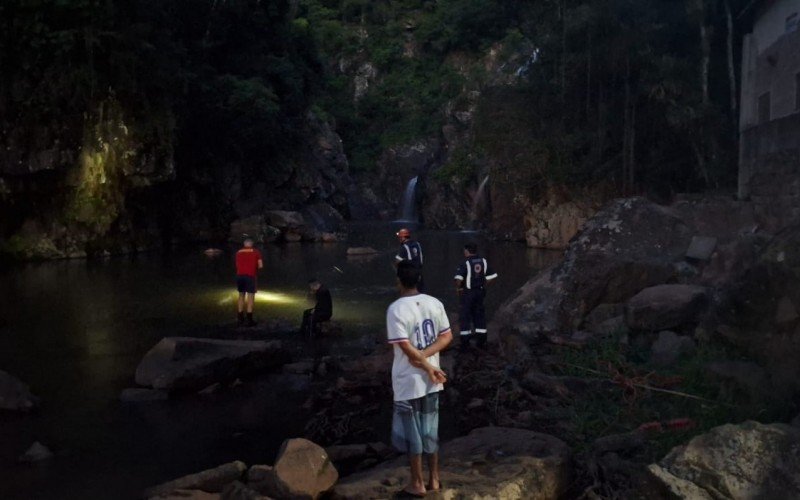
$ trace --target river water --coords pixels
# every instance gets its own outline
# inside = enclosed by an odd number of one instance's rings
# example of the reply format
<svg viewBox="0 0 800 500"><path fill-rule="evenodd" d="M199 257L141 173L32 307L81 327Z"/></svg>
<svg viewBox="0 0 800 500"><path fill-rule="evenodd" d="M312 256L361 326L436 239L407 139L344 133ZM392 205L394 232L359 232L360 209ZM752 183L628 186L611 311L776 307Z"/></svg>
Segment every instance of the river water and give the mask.
<svg viewBox="0 0 800 500"><path fill-rule="evenodd" d="M119 404L119 391L133 385L133 374L141 357L163 336L186 335L235 321L232 255L236 248L228 248L219 258L207 258L199 247L186 247L166 255L148 254L95 261L73 260L0 268L0 368L24 380L42 400L42 409L31 415L0 414L0 498L49 499L138 498L145 487L236 459L252 463L271 463L284 438L302 435L304 424L300 408L308 393L303 377L276 375L258 378L220 396L183 398L173 401L136 405ZM345 333L330 348L337 353L358 353L362 344L379 344L383 336L384 311L396 294L391 263L397 245L389 225L354 225L347 243L270 245L263 249L265 264L255 318L285 318L299 324L309 277L318 277L332 290L335 319L341 323ZM440 298L452 313L458 310L451 282L465 242L476 239L500 277L486 299L489 314L531 276L560 257L559 253L531 250L518 243L488 243L476 234L432 231L419 234L425 253L425 278L429 293ZM57 454L52 460L33 466L16 464L16 460L35 440L43 443ZM347 258L347 246L372 246L380 252L372 257ZM289 346L303 345L293 334L282 337Z"/></svg>

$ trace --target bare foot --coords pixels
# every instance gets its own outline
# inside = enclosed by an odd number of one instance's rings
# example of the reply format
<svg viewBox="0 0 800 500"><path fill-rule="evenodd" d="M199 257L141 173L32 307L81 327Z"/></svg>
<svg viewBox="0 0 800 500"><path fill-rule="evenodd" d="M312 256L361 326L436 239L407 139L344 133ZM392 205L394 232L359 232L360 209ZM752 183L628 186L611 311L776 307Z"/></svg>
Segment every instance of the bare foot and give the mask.
<svg viewBox="0 0 800 500"><path fill-rule="evenodd" d="M410 497L423 498L426 494L426 490L424 486L416 487L410 483L406 488L402 490L401 494L396 496L403 497Z"/></svg>
<svg viewBox="0 0 800 500"><path fill-rule="evenodd" d="M437 491L441 489L441 484L438 478L434 479L435 478L431 478L427 486L427 490L430 491Z"/></svg>

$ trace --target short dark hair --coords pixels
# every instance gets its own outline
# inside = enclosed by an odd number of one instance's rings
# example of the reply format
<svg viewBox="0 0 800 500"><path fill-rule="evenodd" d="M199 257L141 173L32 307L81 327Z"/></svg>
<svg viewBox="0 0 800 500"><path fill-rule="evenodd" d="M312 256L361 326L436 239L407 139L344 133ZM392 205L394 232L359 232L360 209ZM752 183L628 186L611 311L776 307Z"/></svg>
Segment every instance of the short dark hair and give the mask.
<svg viewBox="0 0 800 500"><path fill-rule="evenodd" d="M397 266L397 276L402 286L407 289L417 288L421 276L419 268L410 261L400 261Z"/></svg>
<svg viewBox="0 0 800 500"><path fill-rule="evenodd" d="M469 253L473 254L477 253L478 248L477 244L473 242L469 242L464 245L464 249L468 251Z"/></svg>

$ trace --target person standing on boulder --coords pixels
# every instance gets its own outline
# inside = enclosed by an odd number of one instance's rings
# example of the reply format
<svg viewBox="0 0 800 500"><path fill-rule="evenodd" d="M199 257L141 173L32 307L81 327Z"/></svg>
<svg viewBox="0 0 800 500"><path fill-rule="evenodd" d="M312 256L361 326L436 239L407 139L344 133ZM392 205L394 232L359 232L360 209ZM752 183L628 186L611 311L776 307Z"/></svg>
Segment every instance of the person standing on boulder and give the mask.
<svg viewBox="0 0 800 500"><path fill-rule="evenodd" d="M434 297L420 293L417 287L420 275L420 269L408 260L397 263L397 283L400 297L389 306L386 317L388 342L393 345L392 385L394 405L392 427L392 443L397 450L408 455L410 464L411 477L409 485L402 492L402 496L423 497L427 491L440 490L438 455L438 425L439 395L447 376L440 368L439 353L451 342L452 338L448 317L442 303ZM429 475L427 485L423 477L422 453L428 456Z"/></svg>
<svg viewBox="0 0 800 500"><path fill-rule="evenodd" d="M263 261L260 252L254 248L254 242L252 238L245 236L243 247L236 253L236 281L238 293L238 326L255 326L256 322L253 319L254 299L257 289L257 273L259 269L263 268ZM245 307L246 309L246 322L245 319Z"/></svg>
<svg viewBox="0 0 800 500"><path fill-rule="evenodd" d="M419 269L420 279L417 288L420 293L424 293L424 280L422 275L423 261L423 256L422 247L420 243L412 238L411 232L406 228L401 228L396 234L401 246L395 257L395 265L405 261L409 262Z"/></svg>
<svg viewBox="0 0 800 500"><path fill-rule="evenodd" d="M487 260L479 256L477 252L477 244L468 242L464 247L464 256L466 260L458 267L455 278L456 291L459 296L460 302L460 348L465 351L470 345L471 334L475 333L477 346L485 349L487 342L487 331L484 301L486 293L486 287L492 280L496 279L498 275L490 269Z"/></svg>

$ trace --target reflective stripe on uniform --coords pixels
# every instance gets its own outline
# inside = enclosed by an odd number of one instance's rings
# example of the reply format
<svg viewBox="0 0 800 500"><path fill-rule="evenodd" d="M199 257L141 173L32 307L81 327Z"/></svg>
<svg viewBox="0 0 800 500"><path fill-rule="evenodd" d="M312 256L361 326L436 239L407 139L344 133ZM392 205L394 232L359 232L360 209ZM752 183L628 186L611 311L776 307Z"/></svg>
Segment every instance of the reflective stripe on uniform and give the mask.
<svg viewBox="0 0 800 500"><path fill-rule="evenodd" d="M470 260L466 261L467 274L466 281L466 288L471 290L472 286L472 272Z"/></svg>
<svg viewBox="0 0 800 500"><path fill-rule="evenodd" d="M482 329L476 328L475 331L475 333L487 333L487 329Z"/></svg>
<svg viewBox="0 0 800 500"><path fill-rule="evenodd" d="M471 335L472 334L472 330L464 330L460 332L460 335L463 336Z"/></svg>

